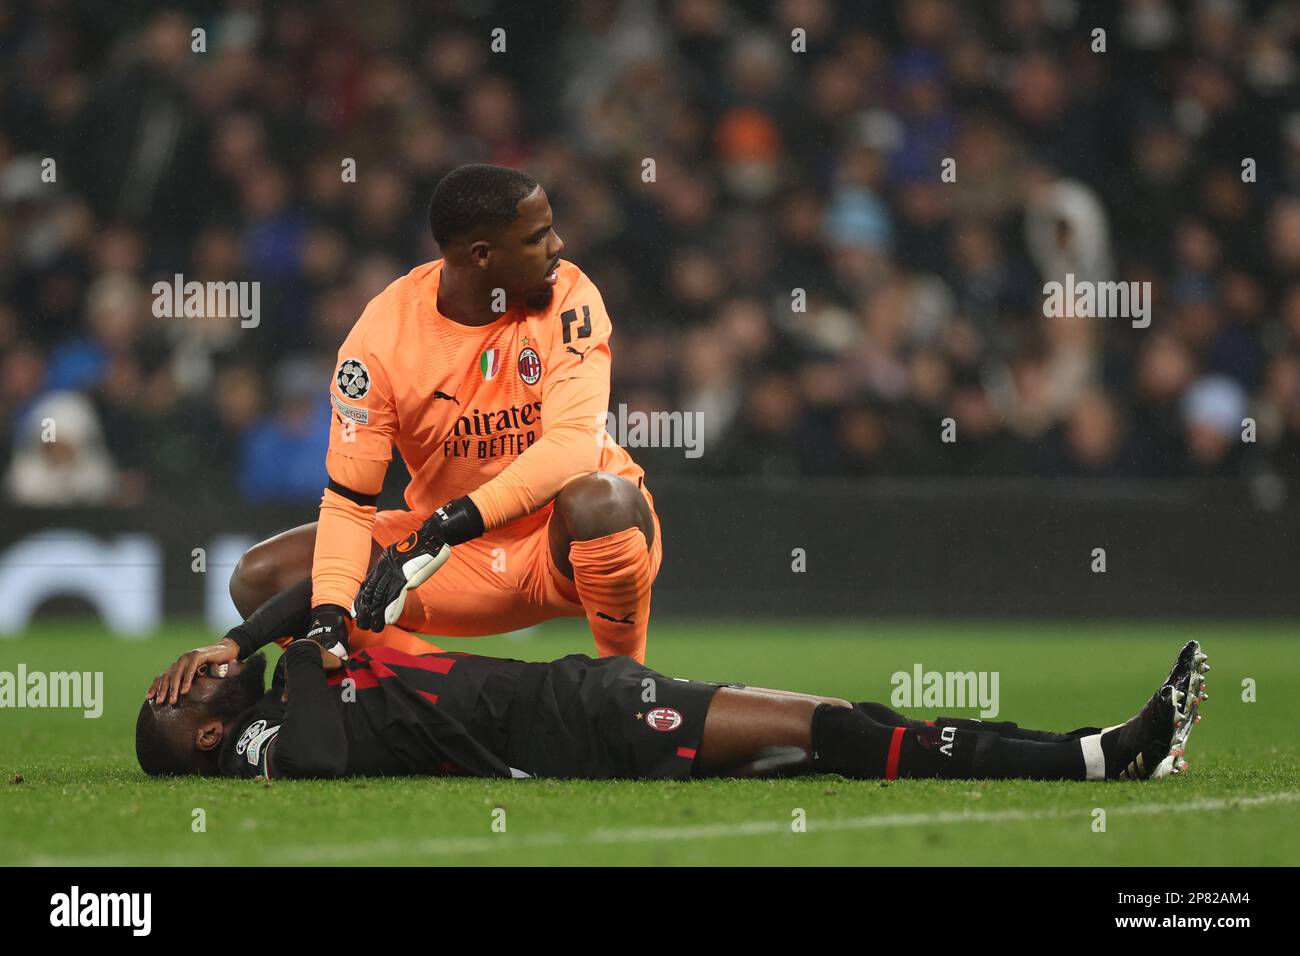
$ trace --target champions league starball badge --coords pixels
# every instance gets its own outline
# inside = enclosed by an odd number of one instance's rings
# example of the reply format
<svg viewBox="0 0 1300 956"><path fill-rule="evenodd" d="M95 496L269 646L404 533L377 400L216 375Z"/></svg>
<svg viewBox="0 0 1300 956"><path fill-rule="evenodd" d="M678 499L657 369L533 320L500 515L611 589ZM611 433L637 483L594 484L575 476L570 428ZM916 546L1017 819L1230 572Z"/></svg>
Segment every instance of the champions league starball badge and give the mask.
<svg viewBox="0 0 1300 956"><path fill-rule="evenodd" d="M371 385L368 369L359 359L349 358L340 365L336 378L336 383L340 391L347 397L354 400L362 398L369 392Z"/></svg>

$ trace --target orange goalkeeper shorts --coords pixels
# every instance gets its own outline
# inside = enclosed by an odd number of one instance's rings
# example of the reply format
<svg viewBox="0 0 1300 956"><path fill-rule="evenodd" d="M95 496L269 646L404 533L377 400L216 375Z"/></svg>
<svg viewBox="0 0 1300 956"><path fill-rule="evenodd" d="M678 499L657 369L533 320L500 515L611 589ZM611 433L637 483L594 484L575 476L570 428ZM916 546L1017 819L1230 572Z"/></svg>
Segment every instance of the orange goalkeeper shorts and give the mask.
<svg viewBox="0 0 1300 956"><path fill-rule="evenodd" d="M523 628L557 617L582 617L586 615L572 581L556 567L549 548L548 528L553 512L553 502L545 507L471 541L454 546L446 563L426 582L409 595L397 625L406 630L438 636L463 637L499 634ZM408 511L394 510L378 512L372 537L384 548L399 542L429 517ZM662 558L662 533L651 493L644 486L640 489L649 503L655 530L650 556L652 580L657 577Z"/></svg>

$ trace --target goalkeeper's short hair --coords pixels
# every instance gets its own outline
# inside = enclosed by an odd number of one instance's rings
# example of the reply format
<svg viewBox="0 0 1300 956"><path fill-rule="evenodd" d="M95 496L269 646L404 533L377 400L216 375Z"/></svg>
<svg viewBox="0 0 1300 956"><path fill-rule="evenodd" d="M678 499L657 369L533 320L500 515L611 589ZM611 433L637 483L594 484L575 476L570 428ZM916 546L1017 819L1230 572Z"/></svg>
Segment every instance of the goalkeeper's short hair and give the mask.
<svg viewBox="0 0 1300 956"><path fill-rule="evenodd" d="M517 204L540 185L534 178L518 170L487 164L467 164L454 169L441 179L434 191L429 210L430 227L434 238L444 249L447 243L478 229L497 229L508 225L518 217Z"/></svg>

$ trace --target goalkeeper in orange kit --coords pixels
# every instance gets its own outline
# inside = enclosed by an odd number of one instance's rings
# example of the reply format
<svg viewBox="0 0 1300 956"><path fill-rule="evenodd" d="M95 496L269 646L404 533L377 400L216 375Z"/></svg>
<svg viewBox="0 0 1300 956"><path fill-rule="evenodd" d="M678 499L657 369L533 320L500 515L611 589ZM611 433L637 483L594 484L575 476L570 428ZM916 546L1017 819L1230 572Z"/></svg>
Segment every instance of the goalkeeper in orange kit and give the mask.
<svg viewBox="0 0 1300 956"><path fill-rule="evenodd" d="M564 260L546 193L535 180L516 170L477 164L456 168L439 183L430 205L430 224L444 258L415 267L372 300L341 346L331 388L332 424L319 520L263 541L244 554L231 577L231 595L245 616L277 592L311 575L313 636L328 646L389 646L420 653L433 649L411 631L457 637L501 633L560 616L586 616L599 654L644 659L651 593L662 555L660 526L642 469L604 431L610 385L610 321L597 288L575 265ZM405 510L377 512L376 501L395 445L410 471Z"/></svg>

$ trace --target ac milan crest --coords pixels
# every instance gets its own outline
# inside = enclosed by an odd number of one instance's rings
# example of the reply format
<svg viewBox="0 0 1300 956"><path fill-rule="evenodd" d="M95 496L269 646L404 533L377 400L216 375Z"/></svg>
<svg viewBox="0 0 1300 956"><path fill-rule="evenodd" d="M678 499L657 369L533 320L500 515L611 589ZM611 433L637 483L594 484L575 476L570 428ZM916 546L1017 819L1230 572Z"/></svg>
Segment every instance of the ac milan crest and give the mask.
<svg viewBox="0 0 1300 956"><path fill-rule="evenodd" d="M533 386L539 381L542 371L541 361L536 351L530 347L522 350L519 355L518 366L520 378L528 385Z"/></svg>
<svg viewBox="0 0 1300 956"><path fill-rule="evenodd" d="M649 727L655 730L665 732L671 731L682 725L683 717L677 710L667 707L660 707L651 710L646 714L644 720Z"/></svg>

